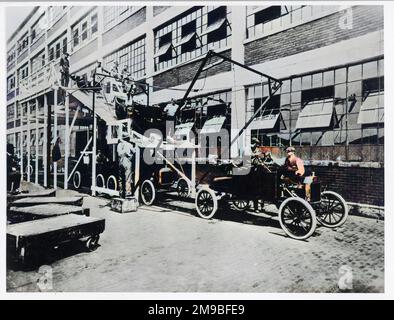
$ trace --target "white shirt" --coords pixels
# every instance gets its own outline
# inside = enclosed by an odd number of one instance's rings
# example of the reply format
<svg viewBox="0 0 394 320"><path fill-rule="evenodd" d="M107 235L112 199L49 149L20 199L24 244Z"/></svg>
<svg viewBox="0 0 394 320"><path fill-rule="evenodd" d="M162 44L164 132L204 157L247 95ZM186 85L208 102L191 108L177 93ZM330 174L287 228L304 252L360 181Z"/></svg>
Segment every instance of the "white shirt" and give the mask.
<svg viewBox="0 0 394 320"><path fill-rule="evenodd" d="M168 116L174 116L179 106L176 104L169 103L169 105L168 103L164 109L164 112L166 112Z"/></svg>
<svg viewBox="0 0 394 320"><path fill-rule="evenodd" d="M133 155L134 155L136 150L132 145L131 143L124 141L121 140L117 147L117 152L119 156L119 157L123 158L125 157L129 159L131 159Z"/></svg>

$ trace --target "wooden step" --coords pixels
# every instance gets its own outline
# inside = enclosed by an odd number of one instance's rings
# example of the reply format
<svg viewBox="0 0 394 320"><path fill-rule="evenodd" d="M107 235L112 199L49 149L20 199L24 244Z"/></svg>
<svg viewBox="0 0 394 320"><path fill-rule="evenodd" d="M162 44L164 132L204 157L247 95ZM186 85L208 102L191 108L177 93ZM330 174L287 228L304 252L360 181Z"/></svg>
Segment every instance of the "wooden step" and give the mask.
<svg viewBox="0 0 394 320"><path fill-rule="evenodd" d="M13 201L10 205L10 206L15 207L23 207L39 205L48 204L60 204L76 206L82 206L83 202L83 197L27 197L29 198L24 198Z"/></svg>

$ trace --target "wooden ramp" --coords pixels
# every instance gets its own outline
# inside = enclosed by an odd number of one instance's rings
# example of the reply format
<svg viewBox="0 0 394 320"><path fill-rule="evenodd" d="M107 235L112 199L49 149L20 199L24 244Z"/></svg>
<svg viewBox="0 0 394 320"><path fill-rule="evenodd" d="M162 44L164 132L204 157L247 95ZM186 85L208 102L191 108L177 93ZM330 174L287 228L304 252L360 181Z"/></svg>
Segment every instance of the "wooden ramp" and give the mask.
<svg viewBox="0 0 394 320"><path fill-rule="evenodd" d="M13 206L8 209L7 215L7 219L10 224L18 223L32 220L36 220L46 218L60 216L70 214L83 215L90 216L90 209L72 205L61 204L53 203L48 204L44 204L26 207L15 207Z"/></svg>
<svg viewBox="0 0 394 320"><path fill-rule="evenodd" d="M83 202L83 197L60 197L62 198L56 197L26 197L28 198L24 198L13 201L11 205L13 207L24 207L40 205L47 204L59 204L77 206L82 206Z"/></svg>
<svg viewBox="0 0 394 320"><path fill-rule="evenodd" d="M25 258L44 248L52 247L64 242L72 241L78 239L87 238L86 246L88 250L93 250L97 247L99 236L105 229L105 219L89 217L73 214L67 214L59 216L43 219L36 221L35 220L11 225L7 225L7 250L22 263L25 262Z"/></svg>

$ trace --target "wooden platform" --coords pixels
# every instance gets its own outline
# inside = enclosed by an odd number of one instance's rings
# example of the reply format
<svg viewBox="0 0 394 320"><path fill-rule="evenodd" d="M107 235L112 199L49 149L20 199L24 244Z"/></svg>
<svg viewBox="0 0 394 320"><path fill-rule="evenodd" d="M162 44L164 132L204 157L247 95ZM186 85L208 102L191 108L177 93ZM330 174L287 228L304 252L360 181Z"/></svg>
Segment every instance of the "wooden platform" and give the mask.
<svg viewBox="0 0 394 320"><path fill-rule="evenodd" d="M25 197L27 198L18 199L12 202L11 206L14 207L24 207L40 205L47 204L59 204L77 206L82 206L83 202L83 197Z"/></svg>
<svg viewBox="0 0 394 320"><path fill-rule="evenodd" d="M99 235L105 230L105 219L89 217L73 214L65 215L20 223L7 226L7 249L9 253L15 255L20 262L24 262L26 255L29 255L40 249L57 245L61 243L88 237L92 239L94 245L97 245ZM91 241L88 246L92 245Z"/></svg>
<svg viewBox="0 0 394 320"><path fill-rule="evenodd" d="M53 204L46 204L38 205L27 207L9 207L7 214L7 219L11 225L12 224L51 217L60 216L70 214L90 216L90 209L86 208L83 208L79 206L59 204L51 203Z"/></svg>
<svg viewBox="0 0 394 320"><path fill-rule="evenodd" d="M7 195L7 199L8 203L19 199L37 197L55 197L56 195L56 190L54 189L47 189L39 191L24 193L24 192L14 195L9 194Z"/></svg>

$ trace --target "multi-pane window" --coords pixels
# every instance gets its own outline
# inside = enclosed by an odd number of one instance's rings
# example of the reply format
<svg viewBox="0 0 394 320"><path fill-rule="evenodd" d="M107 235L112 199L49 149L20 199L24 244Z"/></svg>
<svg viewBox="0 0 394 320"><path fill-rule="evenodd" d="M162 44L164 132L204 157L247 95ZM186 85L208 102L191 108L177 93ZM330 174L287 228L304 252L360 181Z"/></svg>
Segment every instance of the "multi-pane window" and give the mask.
<svg viewBox="0 0 394 320"><path fill-rule="evenodd" d="M122 21L141 8L141 6L105 6L104 9L104 31L106 31L110 29L121 22Z"/></svg>
<svg viewBox="0 0 394 320"><path fill-rule="evenodd" d="M18 56L19 56L27 50L29 45L29 40L28 33L25 34L25 35L18 40L17 48Z"/></svg>
<svg viewBox="0 0 394 320"><path fill-rule="evenodd" d="M15 77L16 76L12 75L7 78L7 93L11 91L15 88Z"/></svg>
<svg viewBox="0 0 394 320"><path fill-rule="evenodd" d="M15 110L14 105L8 105L7 108L7 122L9 122L13 120L14 120Z"/></svg>
<svg viewBox="0 0 394 320"><path fill-rule="evenodd" d="M49 55L49 61L51 61L60 58L62 54L67 52L67 37L65 34L54 41L50 44L48 49Z"/></svg>
<svg viewBox="0 0 394 320"><path fill-rule="evenodd" d="M28 70L28 64L25 64L24 66L18 69L18 80L22 80L26 78L26 76L27 78L29 73Z"/></svg>
<svg viewBox="0 0 394 320"><path fill-rule="evenodd" d="M30 34L31 40L31 44L32 44L39 39L43 34L45 30L42 26L43 25L42 21L44 18L44 13L35 23L31 28L31 32Z"/></svg>
<svg viewBox="0 0 394 320"><path fill-rule="evenodd" d="M284 80L281 89L269 101L258 115L262 120L258 118L251 125L251 134L261 139L265 145L271 146L300 145L313 145L328 146L350 144L382 144L384 137L383 130L384 88L383 59L339 68L334 68ZM259 84L247 88L247 119L249 119L269 95L267 84ZM275 126L273 120L283 121L283 127ZM272 128L268 128L264 123L264 119L271 121ZM279 112L281 117L274 117Z"/></svg>
<svg viewBox="0 0 394 320"><path fill-rule="evenodd" d="M145 76L145 37L129 44L113 53L104 58L104 64L106 69L110 70L115 60L119 63L119 72L121 72L124 67L127 66L128 70L135 79L141 78Z"/></svg>
<svg viewBox="0 0 394 320"><path fill-rule="evenodd" d="M289 27L295 24L310 20L314 16L316 16L333 11L339 7L337 6L323 6L289 5L287 6L247 6L247 18L246 22L247 32L247 38L252 38L258 36L262 36L281 29Z"/></svg>
<svg viewBox="0 0 394 320"><path fill-rule="evenodd" d="M12 48L9 52L8 50L7 57L7 66L10 66L15 60L16 56L15 52L15 48Z"/></svg>
<svg viewBox="0 0 394 320"><path fill-rule="evenodd" d="M183 14L176 19L166 24L155 30L155 70L161 70L173 66L179 63L191 60L204 54L210 49L217 49L224 48L230 45L231 35L230 8L225 6L206 6L204 7L194 7Z"/></svg>
<svg viewBox="0 0 394 320"><path fill-rule="evenodd" d="M32 74L39 70L43 67L44 67L46 63L45 55L46 54L42 51L32 59L31 64L31 72Z"/></svg>
<svg viewBox="0 0 394 320"><path fill-rule="evenodd" d="M75 49L82 45L84 43L91 39L96 33L97 35L98 27L97 10L93 10L95 11L89 13L72 27L73 47Z"/></svg>

